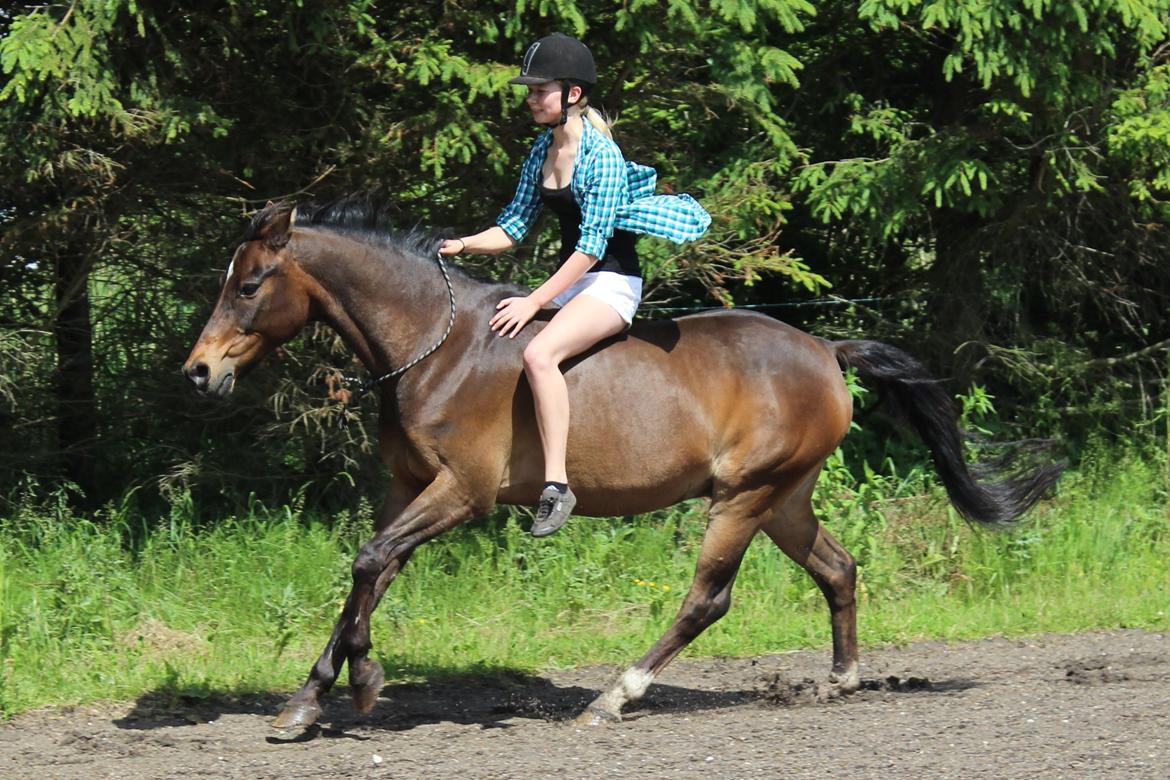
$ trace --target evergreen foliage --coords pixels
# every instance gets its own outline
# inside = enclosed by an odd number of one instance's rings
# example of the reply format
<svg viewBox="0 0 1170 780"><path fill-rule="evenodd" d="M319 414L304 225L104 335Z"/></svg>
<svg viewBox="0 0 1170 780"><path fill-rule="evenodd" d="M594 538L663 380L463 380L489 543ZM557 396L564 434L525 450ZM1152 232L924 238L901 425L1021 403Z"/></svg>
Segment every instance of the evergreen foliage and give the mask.
<svg viewBox="0 0 1170 780"><path fill-rule="evenodd" d="M1021 430L1080 438L1162 409L1170 333L1166 222L1170 207L1170 0L828 0L629 0L493 0L481 3L232 0L202 4L138 0L74 0L66 5L18 5L0 15L0 494L14 495L28 479L70 484L95 505L135 492L143 500L189 493L212 514L252 493L275 503L306 484L312 500L347 505L380 479L369 435L373 408L347 410L329 399L341 371L355 368L333 334L315 328L246 383L230 406L194 399L176 370L198 331L245 217L271 198L326 198L365 190L401 223L464 232L486 227L509 198L534 129L510 78L527 43L553 29L581 35L596 53L601 81L591 102L617 118L614 134L629 158L658 167L663 187L695 193L716 218L708 237L689 246L643 241L650 306L765 304L825 295L884 299L877 309L813 307L777 311L823 335L881 336L905 343L941 373L992 388L1003 410L1029 409ZM554 232L547 228L512 257L472 259L471 271L531 285L547 274Z"/></svg>

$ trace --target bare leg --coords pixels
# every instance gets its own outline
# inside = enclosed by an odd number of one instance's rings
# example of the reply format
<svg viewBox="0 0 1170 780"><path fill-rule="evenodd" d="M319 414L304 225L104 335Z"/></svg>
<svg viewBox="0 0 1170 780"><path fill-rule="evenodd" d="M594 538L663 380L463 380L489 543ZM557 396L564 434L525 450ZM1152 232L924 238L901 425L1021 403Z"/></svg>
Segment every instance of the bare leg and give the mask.
<svg viewBox="0 0 1170 780"><path fill-rule="evenodd" d="M830 695L851 693L857 690L860 684L855 599L856 567L855 560L819 522L813 512L810 500L813 480L791 498L762 529L785 553L808 572L825 596L830 610L833 642L833 666L829 677Z"/></svg>
<svg viewBox="0 0 1170 780"><path fill-rule="evenodd" d="M362 713L368 711L376 700L384 679L381 666L368 657L371 647L369 618L387 589L418 545L471 518L475 513L475 506L462 494L454 477L444 471L388 525L362 547L353 564L353 586L325 651L312 669L306 682L285 706L272 725L278 728L305 727L315 722L321 713L319 698L332 687L345 661L350 664L350 681L354 703Z"/></svg>
<svg viewBox="0 0 1170 780"><path fill-rule="evenodd" d="M560 363L584 351L603 339L621 332L626 325L614 308L599 299L587 294L579 294L554 315L549 324L529 343L524 352L524 368L534 396L537 421L544 453L546 481L567 482L566 454L570 415L568 391L564 377L560 370Z"/></svg>

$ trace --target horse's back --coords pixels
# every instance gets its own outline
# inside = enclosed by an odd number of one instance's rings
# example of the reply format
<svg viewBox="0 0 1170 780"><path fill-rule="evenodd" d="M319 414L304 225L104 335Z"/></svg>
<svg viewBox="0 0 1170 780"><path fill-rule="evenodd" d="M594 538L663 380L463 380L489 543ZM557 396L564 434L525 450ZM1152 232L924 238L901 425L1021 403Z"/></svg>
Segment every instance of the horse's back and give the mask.
<svg viewBox="0 0 1170 780"><path fill-rule="evenodd" d="M669 320L639 321L632 326L623 339L597 351L584 362L595 363L598 370L608 374L611 362L619 365L633 361L645 367L657 366L679 380L695 380L709 391L711 381L756 381L764 377L786 382L844 385L833 350L824 341L781 321L755 312L731 309L710 311Z"/></svg>

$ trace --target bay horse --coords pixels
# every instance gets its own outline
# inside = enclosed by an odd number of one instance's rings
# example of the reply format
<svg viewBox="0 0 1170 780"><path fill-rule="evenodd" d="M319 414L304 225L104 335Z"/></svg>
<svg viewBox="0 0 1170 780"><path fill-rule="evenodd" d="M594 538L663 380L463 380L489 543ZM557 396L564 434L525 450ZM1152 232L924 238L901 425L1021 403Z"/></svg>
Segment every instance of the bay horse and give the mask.
<svg viewBox="0 0 1170 780"><path fill-rule="evenodd" d="M734 579L749 543L761 532L811 575L829 604L833 651L827 694L853 692L860 686L854 559L819 522L809 501L819 472L849 430L853 405L841 371L849 365L891 398L926 444L953 506L967 519L984 524L1008 523L1026 511L1054 485L1062 468L1052 464L994 481L973 475L965 459L953 401L913 357L876 340L824 341L762 314L725 309L668 320L644 321L563 365L571 400L568 464L581 516L636 515L697 497L709 498L709 519L692 583L673 623L657 643L579 716L578 722L597 725L620 720L622 706L638 698L681 650L729 610ZM321 717L321 701L348 662L352 701L362 714L373 708L385 680L381 666L371 658L370 615L417 546L500 505L533 505L543 486L542 452L529 388L522 370L522 348L545 323L536 319L513 338L495 336L488 324L498 300L525 292L510 286L481 282L456 269L448 275L436 258L438 238L395 232L377 224L375 212L350 200L296 212L289 203L270 204L256 214L231 260L215 306L183 369L199 391L223 398L267 353L296 335L310 321L323 321L336 330L374 377L382 377L448 335L440 348L406 372L380 382L379 450L392 477L370 541L363 544L352 565L353 584L329 641L299 690L272 723L278 728L307 727Z"/></svg>

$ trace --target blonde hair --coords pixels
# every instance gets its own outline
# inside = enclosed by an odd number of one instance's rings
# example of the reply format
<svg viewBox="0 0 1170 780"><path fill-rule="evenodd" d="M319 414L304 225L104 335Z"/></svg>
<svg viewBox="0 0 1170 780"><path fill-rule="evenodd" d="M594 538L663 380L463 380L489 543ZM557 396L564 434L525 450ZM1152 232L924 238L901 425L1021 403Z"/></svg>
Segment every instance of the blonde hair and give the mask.
<svg viewBox="0 0 1170 780"><path fill-rule="evenodd" d="M580 100L577 105L581 106L581 111L583 118L587 121L597 130L608 138L613 139L612 128L613 122L608 116L598 109L588 105L588 98L583 96Z"/></svg>

